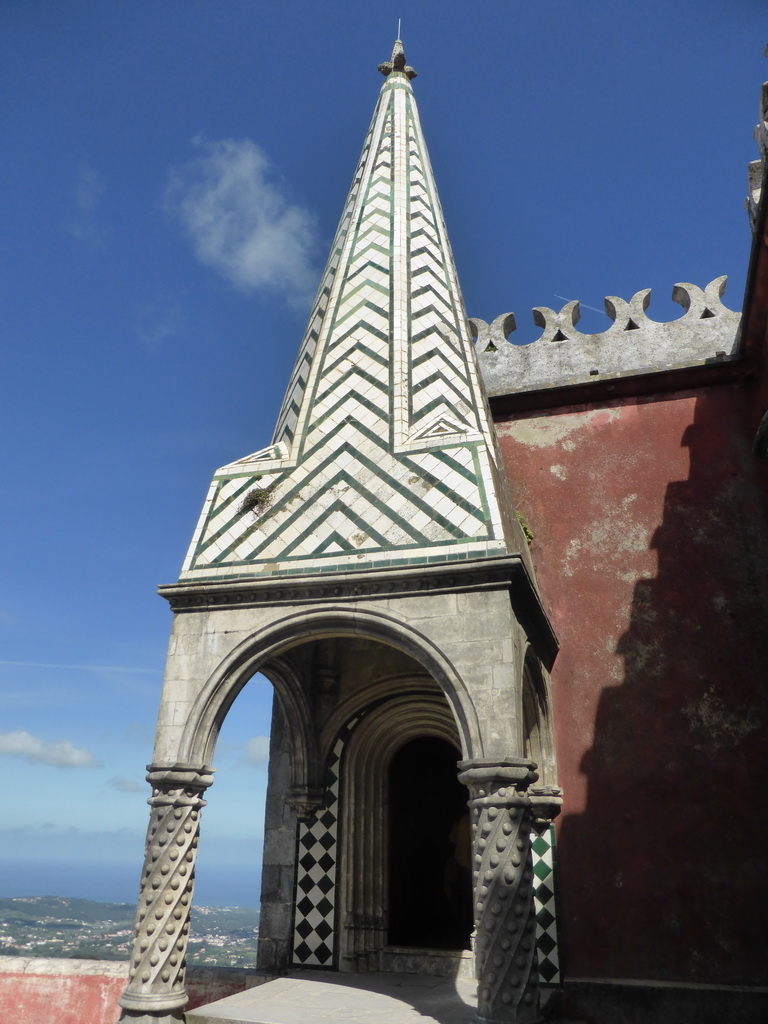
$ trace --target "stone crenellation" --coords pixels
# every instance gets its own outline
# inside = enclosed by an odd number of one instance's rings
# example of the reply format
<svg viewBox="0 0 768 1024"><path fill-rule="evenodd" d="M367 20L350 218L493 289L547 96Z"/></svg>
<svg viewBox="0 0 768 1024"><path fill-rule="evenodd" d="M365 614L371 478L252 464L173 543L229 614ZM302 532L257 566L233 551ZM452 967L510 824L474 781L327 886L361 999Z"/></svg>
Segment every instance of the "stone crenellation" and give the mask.
<svg viewBox="0 0 768 1024"><path fill-rule="evenodd" d="M761 91L759 119L754 132L754 136L761 158L750 163L748 169L748 195L745 204L753 232L757 225L757 218L768 161L768 82L764 82ZM768 57L768 46L765 53Z"/></svg>
<svg viewBox="0 0 768 1024"><path fill-rule="evenodd" d="M703 288L689 283L677 283L671 297L685 310L684 315L671 322L657 322L646 316L652 289L639 290L629 302L614 296L605 297L605 310L612 323L606 331L586 335L576 328L580 315L579 302L575 300L567 303L559 312L543 306L533 308L533 321L544 330L532 343L516 345L507 340L516 327L514 313L501 314L489 324L475 317L469 320L486 389L490 396L514 392L533 391L727 361L738 356L738 330L741 314L725 307L721 300L728 279L722 275Z"/></svg>

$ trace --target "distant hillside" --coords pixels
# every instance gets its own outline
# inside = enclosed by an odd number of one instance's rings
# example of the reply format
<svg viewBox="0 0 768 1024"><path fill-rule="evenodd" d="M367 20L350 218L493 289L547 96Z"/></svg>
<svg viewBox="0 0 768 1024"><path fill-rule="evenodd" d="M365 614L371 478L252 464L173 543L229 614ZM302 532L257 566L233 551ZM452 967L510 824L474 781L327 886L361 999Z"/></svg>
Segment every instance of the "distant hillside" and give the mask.
<svg viewBox="0 0 768 1024"><path fill-rule="evenodd" d="M0 897L0 919L6 923L12 917L22 922L38 922L47 918L57 918L93 923L128 919L132 925L136 905L97 902L92 900L51 896L16 898Z"/></svg>
<svg viewBox="0 0 768 1024"><path fill-rule="evenodd" d="M118 960L128 960L132 941L135 905L106 903L82 899L46 896L25 898L0 897L0 955L13 955ZM190 963L232 966L254 966L259 917L258 909L207 907L193 907L188 959Z"/></svg>

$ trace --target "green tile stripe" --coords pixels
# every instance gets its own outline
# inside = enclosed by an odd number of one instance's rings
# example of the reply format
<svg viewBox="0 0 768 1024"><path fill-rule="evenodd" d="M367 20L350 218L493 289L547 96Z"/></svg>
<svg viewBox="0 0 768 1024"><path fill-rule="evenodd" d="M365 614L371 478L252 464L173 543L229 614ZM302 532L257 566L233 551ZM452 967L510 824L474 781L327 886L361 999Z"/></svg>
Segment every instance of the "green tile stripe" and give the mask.
<svg viewBox="0 0 768 1024"><path fill-rule="evenodd" d="M478 506L461 497L442 480L426 470L420 465L408 458L404 458L404 464L413 468L414 473L418 473L423 479L441 493L450 498L456 506L478 518L482 517L487 523L489 519L487 506L478 508Z"/></svg>
<svg viewBox="0 0 768 1024"><path fill-rule="evenodd" d="M327 352L329 353L354 335L359 328L365 328L366 333L371 335L389 344L390 338L387 331L383 331L375 325L363 320L350 326L342 335L330 341L327 346Z"/></svg>
<svg viewBox="0 0 768 1024"><path fill-rule="evenodd" d="M357 561L333 561L334 556L338 559L338 551L320 555L314 552L304 555L294 555L288 559L268 559L262 563L246 558L228 564L225 576L196 574L195 579L227 579L241 577L251 577L255 574L278 577L291 572L306 574L319 573L346 572L362 567L366 569L396 567L460 561L505 554L508 550L501 544L493 548L483 546L468 546L463 540L445 541L437 546L451 550L435 555L423 551L422 544L416 543L396 548L396 556L387 549L380 551L374 548L355 549L354 556L365 556ZM371 554L385 556L374 559L370 558ZM266 570L265 565L280 567ZM237 572L237 567L244 567L244 572ZM210 568L218 567L210 563Z"/></svg>
<svg viewBox="0 0 768 1024"><path fill-rule="evenodd" d="M455 383L454 379L438 368L428 376L421 379L418 383L413 385L412 390L412 394L417 394L428 387L433 383L439 381L454 394L459 402L466 404L466 396ZM423 409L415 419L416 421L424 415ZM459 414L460 419L464 418Z"/></svg>
<svg viewBox="0 0 768 1024"><path fill-rule="evenodd" d="M352 282L357 276L359 274L367 270L374 270L379 272L384 275L389 275L389 268L376 263L372 261L368 261L348 275L348 282Z"/></svg>
<svg viewBox="0 0 768 1024"><path fill-rule="evenodd" d="M470 471L461 463L450 455L450 450L442 448L429 448L424 451L427 451L437 460L444 463L449 468L469 481L474 482L482 477L477 473L477 467L475 467L475 472ZM477 452L477 445L463 446L471 448L473 452Z"/></svg>
<svg viewBox="0 0 768 1024"><path fill-rule="evenodd" d="M333 419L334 415L342 406L349 403L351 409L355 403L363 406L373 415L386 424L388 419L386 411L376 405L362 395L356 395L353 403L348 395L342 395L335 404L322 415L312 421L310 428L313 433L325 422ZM305 457L305 462L319 449L327 446L327 441L343 426L347 426L346 421L341 421L333 429L311 448L306 450Z"/></svg>
<svg viewBox="0 0 768 1024"><path fill-rule="evenodd" d="M324 514L325 519L329 517L335 512L341 512L362 532L376 542L378 547L367 546L364 550L368 552L376 550L390 550L392 546L382 534L375 530L338 498L327 510ZM316 523L310 523L302 534L297 537L281 551L280 559L290 560L294 551L316 528ZM323 553L325 545L321 543L310 555L301 557L316 557ZM409 531L417 544L421 544L420 535L415 531ZM341 473L338 480L351 479L347 474ZM357 484L357 490L361 493L365 493L365 489ZM350 546L350 550L360 551L361 549ZM389 517L394 520L394 515Z"/></svg>
<svg viewBox="0 0 768 1024"><path fill-rule="evenodd" d="M318 406L329 396L341 389L348 382L357 378L370 384L388 397L388 381L380 381L365 370L358 366L352 366L326 388L323 392L316 395L315 402ZM358 398L348 390L343 396L343 402Z"/></svg>
<svg viewBox="0 0 768 1024"><path fill-rule="evenodd" d="M348 351L343 353L333 362L328 365L326 369L326 374L333 372L340 364L350 357L351 353L356 352L361 353L373 361L378 363L383 367L389 367L389 359L373 349L362 341L358 339L353 348Z"/></svg>
<svg viewBox="0 0 768 1024"><path fill-rule="evenodd" d="M280 561L279 567L267 569L248 560L235 563L225 576L212 574L207 575L202 571L195 574L195 580L201 582L220 582L224 579L248 579L257 574L261 577L278 579L290 575L315 575L347 572L364 567L364 569L393 568L430 564L450 563L483 557L491 557L508 553L505 545L499 543L492 547L486 545L468 546L459 540L441 545L453 549L446 553L434 554L420 554L413 557L388 557L377 559L366 558L361 564L352 563L348 560L335 562L322 560L320 564L307 564L318 560L315 554L297 557L285 564ZM416 544L397 549L397 552L420 551L420 546ZM243 572L236 571L241 565Z"/></svg>

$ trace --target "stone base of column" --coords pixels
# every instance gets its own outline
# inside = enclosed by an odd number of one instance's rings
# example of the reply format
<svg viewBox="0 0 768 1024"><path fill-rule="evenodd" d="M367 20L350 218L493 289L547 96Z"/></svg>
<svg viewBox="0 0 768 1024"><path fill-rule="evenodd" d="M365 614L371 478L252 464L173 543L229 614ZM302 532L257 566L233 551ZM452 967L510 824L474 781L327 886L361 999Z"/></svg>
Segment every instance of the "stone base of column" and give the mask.
<svg viewBox="0 0 768 1024"><path fill-rule="evenodd" d="M149 1013L144 1011L135 1011L123 1009L117 1024L184 1024L185 1018L183 1009L179 1009L174 1011L159 1011L158 1014Z"/></svg>

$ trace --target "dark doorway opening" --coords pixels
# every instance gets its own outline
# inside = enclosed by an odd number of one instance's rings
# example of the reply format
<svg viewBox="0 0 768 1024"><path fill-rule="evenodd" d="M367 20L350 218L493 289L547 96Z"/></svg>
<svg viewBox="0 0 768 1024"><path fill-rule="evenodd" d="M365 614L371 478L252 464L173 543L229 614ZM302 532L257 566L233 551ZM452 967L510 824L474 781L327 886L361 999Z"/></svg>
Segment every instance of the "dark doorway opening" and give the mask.
<svg viewBox="0 0 768 1024"><path fill-rule="evenodd" d="M389 944L421 948L450 949L468 948L473 924L471 878L471 848L467 789L457 779L458 750L449 742L435 737L422 737L405 744L393 758L389 772Z"/></svg>

